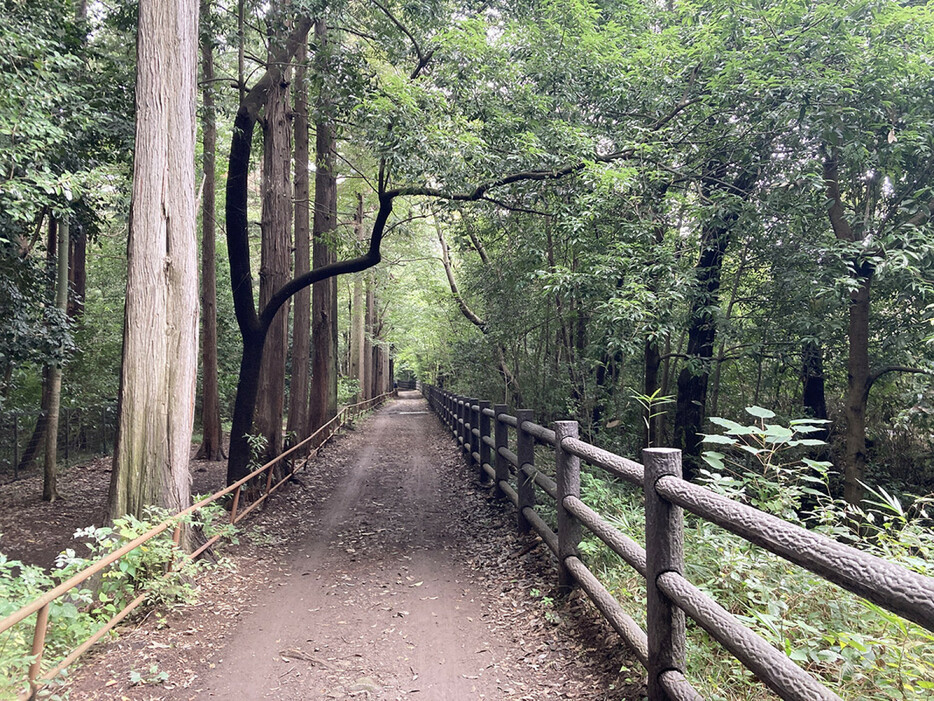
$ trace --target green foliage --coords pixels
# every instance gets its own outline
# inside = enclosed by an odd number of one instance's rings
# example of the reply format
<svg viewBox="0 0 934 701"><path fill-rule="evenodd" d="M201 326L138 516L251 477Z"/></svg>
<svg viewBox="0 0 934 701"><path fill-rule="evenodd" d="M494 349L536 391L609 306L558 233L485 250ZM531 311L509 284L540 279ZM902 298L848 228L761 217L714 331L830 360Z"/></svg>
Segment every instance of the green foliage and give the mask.
<svg viewBox="0 0 934 701"><path fill-rule="evenodd" d="M686 515L686 576L775 647L816 675L843 697L872 700L929 698L934 682L934 663L929 656L934 637L923 629L849 593L701 519ZM726 432L707 436L709 444L727 447L724 453L709 451L704 456L715 471L706 473L706 487L846 541L859 548L931 577L933 573L934 537L926 526L930 499L918 500L909 510L883 489L869 489L871 512L863 515L866 526L858 537L850 529L853 511L828 495L829 465L796 454L817 447L807 436L817 424L812 420L797 420L780 425L771 411L753 405L746 410L756 421L748 426L729 420L712 420ZM734 701L758 697L765 692L720 646L689 622L688 676L706 698ZM587 501L630 537L644 542L644 517L641 493L585 472L581 484ZM644 619L644 581L593 536L582 543L581 552L637 620Z"/></svg>
<svg viewBox="0 0 934 701"><path fill-rule="evenodd" d="M203 560L192 562L173 544L171 527L167 530L126 554L97 576L51 603L43 669L49 669L92 634L142 592L148 593L143 607L162 606L193 600L197 593L193 578L199 571L212 565ZM163 509L151 508L143 521L129 515L115 520L112 527L88 527L75 532L89 552L80 557L74 548L68 548L56 558L55 566L49 573L40 567L8 559L0 552L0 618L6 617L52 588L148 531L169 515ZM29 617L0 636L0 697L23 689L27 670L32 661L30 651L35 618ZM215 504L199 510L195 515L173 520L174 525L200 529L209 537L217 533L232 533L223 508ZM152 683L153 674L143 678L137 683Z"/></svg>
<svg viewBox="0 0 934 701"><path fill-rule="evenodd" d="M63 312L55 307L51 298L51 281L47 271L42 268L33 257L21 257L17 246L8 241L0 241L0 373L12 372L15 365L23 363L50 364L61 365L73 352L75 347L70 325ZM4 388L3 396L7 395L9 388Z"/></svg>
<svg viewBox="0 0 934 701"><path fill-rule="evenodd" d="M709 421L727 430L722 434L709 434L704 436L704 443L716 445L729 452L707 451L701 456L716 472L702 471L705 483L717 491L750 503L755 507L790 521L799 522L802 516L800 510L806 502L822 508L830 498L828 491L829 473L833 464L800 456L801 451L794 449L825 447L826 442L806 436L819 431L819 427L829 421L817 419L794 419L789 426L768 422L777 416L770 410L755 406L745 408L746 412L758 421L752 425L744 425L728 419L713 417Z"/></svg>

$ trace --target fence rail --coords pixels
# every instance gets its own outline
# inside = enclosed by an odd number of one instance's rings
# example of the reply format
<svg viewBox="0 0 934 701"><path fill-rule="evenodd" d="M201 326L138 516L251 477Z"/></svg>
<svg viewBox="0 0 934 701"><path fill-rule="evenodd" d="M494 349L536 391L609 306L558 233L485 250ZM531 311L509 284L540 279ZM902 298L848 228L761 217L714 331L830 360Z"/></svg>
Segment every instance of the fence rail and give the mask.
<svg viewBox="0 0 934 701"><path fill-rule="evenodd" d="M274 468L288 459L298 457L304 451L319 448L349 422L381 403L393 394L389 392L359 403L342 408L335 417L308 437L240 480L186 508L88 567L0 621L0 635L33 614L37 614L31 654L34 658L28 674L29 691L21 695L20 699L33 698L38 691L123 620L147 598L149 592L142 592L125 607L111 618L87 640L50 669L42 670L42 665L51 604L124 556L169 529L174 528L173 539L177 546L181 532L180 519L228 495L233 494L229 520L232 525L238 523L267 499L307 463L307 459L293 468L273 485ZM245 508L240 509L240 495L244 486L255 481L264 473L266 478L262 494ZM183 555L186 560L194 559L218 541L223 536L215 535L194 551ZM171 567L165 576L172 576L173 572Z"/></svg>
<svg viewBox="0 0 934 701"><path fill-rule="evenodd" d="M556 421L553 430L534 423L531 410L518 410L512 416L505 405L459 396L423 383L419 386L431 407L459 444L469 466L477 470L482 482L490 478L496 490L516 506L519 531L535 531L557 557L559 583L566 588L578 584L647 669L650 701L702 699L687 679L685 616L690 617L782 699L801 701L840 699L836 694L683 577L683 509L716 524L765 549L934 632L934 580L717 494L682 479L680 450L654 448L644 450L641 464L579 440L576 421ZM610 524L580 498L580 466L582 460L644 490L646 543L644 548ZM584 526L647 580L646 631L637 624L580 559L577 552ZM555 449L556 480L543 475L534 465L536 443ZM539 493L536 487L556 502L557 531L553 530L535 509ZM509 429L515 429L515 452L509 448Z"/></svg>

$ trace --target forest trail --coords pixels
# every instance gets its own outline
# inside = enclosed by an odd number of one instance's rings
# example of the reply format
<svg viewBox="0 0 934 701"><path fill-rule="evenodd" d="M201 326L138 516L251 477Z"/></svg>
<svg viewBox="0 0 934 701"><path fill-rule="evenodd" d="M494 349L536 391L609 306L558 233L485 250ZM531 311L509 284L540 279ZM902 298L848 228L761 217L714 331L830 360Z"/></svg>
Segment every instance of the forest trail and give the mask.
<svg viewBox="0 0 934 701"><path fill-rule="evenodd" d="M449 439L418 393L404 392L362 425L342 447L354 453L328 476L337 487L319 505L317 526L293 546L279 582L257 594L253 611L243 616L224 641L217 662L199 673L196 683L161 698L276 699L418 699L448 701L481 699L634 698L622 690L620 643L606 649L613 637L576 595L552 611L536 597L535 584L547 593L555 578L541 546L515 536L506 510L476 489Z"/></svg>

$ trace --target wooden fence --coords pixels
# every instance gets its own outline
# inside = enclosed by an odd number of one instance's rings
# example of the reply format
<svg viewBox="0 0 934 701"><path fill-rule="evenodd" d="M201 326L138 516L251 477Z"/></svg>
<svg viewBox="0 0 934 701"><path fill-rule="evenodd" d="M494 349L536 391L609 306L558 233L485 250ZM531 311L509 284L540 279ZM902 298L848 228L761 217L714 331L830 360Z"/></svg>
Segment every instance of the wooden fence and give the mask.
<svg viewBox="0 0 934 701"><path fill-rule="evenodd" d="M21 699L34 698L39 690L75 661L87 650L123 620L149 597L149 591L142 591L124 608L109 619L89 638L50 668L43 667L46 634L49 626L51 605L57 599L64 596L135 549L142 547L149 541L170 529L174 529L173 541L178 545L181 532L180 519L228 495L233 493L229 519L231 524L236 524L264 502L297 471L304 467L306 461L289 469L286 475L273 485L274 468L287 460L296 458L324 444L346 424L381 403L393 393L389 392L341 409L336 416L310 436L238 481L183 510L101 559L0 621L0 636L32 615L36 614L32 650L33 661L28 672L28 690L21 695ZM249 484L256 485L265 473L265 480L258 497L245 508L240 508L240 496ZM179 558L194 559L223 537L216 534L192 553L179 553ZM175 576L171 567L165 577ZM0 652L5 647L0 637Z"/></svg>
<svg viewBox="0 0 934 701"><path fill-rule="evenodd" d="M419 385L433 410L455 437L469 465L516 506L519 531L535 531L557 557L559 583L565 586L579 585L648 670L648 699L701 700L685 675L685 614L694 620L778 696L793 701L840 699L837 695L737 619L683 576L683 509L713 523L911 621L934 632L934 580L719 495L682 479L680 450L657 448L644 450L641 464L579 440L577 421L556 421L552 430L534 423L531 410L519 410L511 416L506 405L456 395L428 385ZM580 499L580 460L645 490L645 548L612 526ZM584 526L647 580L646 631L639 626L579 558L577 549ZM557 476L553 479L535 469L535 443L554 449ZM557 533L541 517L534 507L541 494L556 501ZM510 449L509 430L515 430L514 450Z"/></svg>

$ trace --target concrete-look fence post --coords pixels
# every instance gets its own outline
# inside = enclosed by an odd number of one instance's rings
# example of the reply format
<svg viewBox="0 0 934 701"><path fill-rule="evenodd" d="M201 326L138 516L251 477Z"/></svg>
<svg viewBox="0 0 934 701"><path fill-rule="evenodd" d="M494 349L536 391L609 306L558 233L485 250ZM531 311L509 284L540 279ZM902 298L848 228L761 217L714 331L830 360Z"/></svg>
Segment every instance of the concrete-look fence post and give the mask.
<svg viewBox="0 0 934 701"><path fill-rule="evenodd" d="M494 421L495 461L494 467L495 473L495 494L502 497L503 493L500 487L500 482L505 479L508 483L509 475L509 466L507 460L500 453L500 448L508 449L508 425L499 418L502 415L508 414L508 406L505 404L497 404L493 407L495 416Z"/></svg>
<svg viewBox="0 0 934 701"><path fill-rule="evenodd" d="M465 437L465 426L466 422L465 413L466 400L462 399L459 395L455 395L454 399L456 403L457 417L456 430L459 446L463 456Z"/></svg>
<svg viewBox="0 0 934 701"><path fill-rule="evenodd" d="M564 508L564 499L568 496L580 497L580 458L563 451L562 442L565 438L579 438L578 421L556 421L553 425L555 434L557 501L558 551L558 567L559 585L568 589L574 585L574 577L565 565L566 558L577 555L577 548L581 539L581 526L578 520Z"/></svg>
<svg viewBox="0 0 934 701"><path fill-rule="evenodd" d="M526 507L535 507L534 483L531 477L524 473L523 466L529 465L534 475L534 438L522 429L523 422L533 422L533 411L525 409L516 411L517 425L517 447L516 451L518 467L517 472L517 484L518 504L517 525L520 533L529 533L532 527L522 510Z"/></svg>
<svg viewBox="0 0 934 701"><path fill-rule="evenodd" d="M658 575L669 571L683 573L683 516L681 508L671 504L657 494L655 485L662 476L682 477L681 451L675 449L651 448L643 450L644 473L647 604L648 672L647 692L649 701L664 701L668 698L660 682L660 675L669 669L684 672L686 643L685 636L685 615L656 586Z"/></svg>
<svg viewBox="0 0 934 701"><path fill-rule="evenodd" d="M466 458L468 467L473 467L474 439L473 430L476 426L473 405L476 399L472 398L465 398L465 445Z"/></svg>
<svg viewBox="0 0 934 701"><path fill-rule="evenodd" d="M468 466L473 466L474 455L479 456L479 437L476 432L479 432L479 411L476 407L479 401L477 398L470 398L469 403L470 431L468 436L469 440L468 462ZM482 466L478 464L479 476L481 481L483 481L483 475ZM479 464L479 457L476 460Z"/></svg>
<svg viewBox="0 0 934 701"><path fill-rule="evenodd" d="M449 422L449 428L455 440L458 438L460 429L458 425L459 409L456 396L448 392Z"/></svg>
<svg viewBox="0 0 934 701"><path fill-rule="evenodd" d="M479 442L479 453L480 457L479 472L481 481L488 482L488 475L483 465L488 465L492 468L493 464L490 447L484 439L491 437L491 424L490 417L483 412L491 408L491 402L487 400L483 400L479 402L478 423L480 433Z"/></svg>

